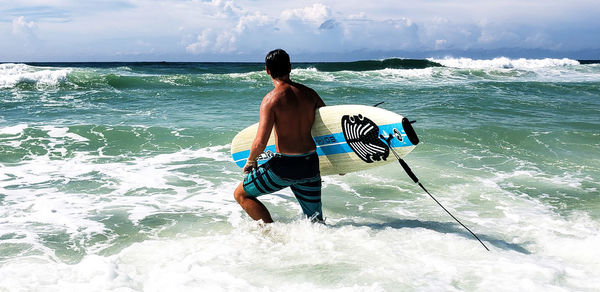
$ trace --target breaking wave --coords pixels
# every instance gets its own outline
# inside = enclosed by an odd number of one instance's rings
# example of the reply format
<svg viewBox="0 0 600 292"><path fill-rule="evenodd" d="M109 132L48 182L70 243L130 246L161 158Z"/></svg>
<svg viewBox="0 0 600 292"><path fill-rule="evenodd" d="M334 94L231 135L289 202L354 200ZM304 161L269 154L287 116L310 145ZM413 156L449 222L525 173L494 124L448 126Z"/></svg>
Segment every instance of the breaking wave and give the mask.
<svg viewBox="0 0 600 292"><path fill-rule="evenodd" d="M466 69L513 69L533 69L553 67L559 67L579 65L579 61L565 58L561 59L553 59L549 58L541 59L528 59L522 58L516 59L512 59L504 57L500 57L489 60L479 60L468 58L456 58L434 59L427 59L433 62L438 63L446 67Z"/></svg>
<svg viewBox="0 0 600 292"><path fill-rule="evenodd" d="M22 64L4 63L6 64L0 64L0 89L5 88L11 88L20 85L27 85L37 87L41 87L54 86L66 80L67 76L73 69L67 68L54 68L38 67Z"/></svg>

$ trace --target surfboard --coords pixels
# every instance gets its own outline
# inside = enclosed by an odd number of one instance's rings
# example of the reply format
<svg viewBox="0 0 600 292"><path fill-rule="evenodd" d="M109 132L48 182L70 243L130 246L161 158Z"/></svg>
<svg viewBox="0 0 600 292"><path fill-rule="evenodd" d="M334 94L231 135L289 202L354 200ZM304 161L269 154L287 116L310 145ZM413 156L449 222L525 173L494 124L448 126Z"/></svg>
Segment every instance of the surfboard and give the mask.
<svg viewBox="0 0 600 292"><path fill-rule="evenodd" d="M316 145L319 158L321 175L344 174L372 168L396 161L394 156L390 156L389 144L400 157L404 157L414 149L419 142L417 135L408 119L396 113L380 108L362 105L338 105L322 107L316 110L314 123L311 132ZM239 132L234 138L231 145L231 155L236 165L242 168L245 164L250 152L250 148L258 129L258 122ZM259 165L263 164L276 153L274 133L272 132L265 150L257 159Z"/></svg>

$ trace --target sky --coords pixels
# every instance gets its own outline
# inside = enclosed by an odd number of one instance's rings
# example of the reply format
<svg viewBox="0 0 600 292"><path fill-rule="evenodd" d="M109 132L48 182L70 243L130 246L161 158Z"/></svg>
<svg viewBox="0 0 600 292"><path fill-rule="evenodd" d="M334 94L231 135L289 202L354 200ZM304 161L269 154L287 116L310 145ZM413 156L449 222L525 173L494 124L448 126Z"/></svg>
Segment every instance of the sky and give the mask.
<svg viewBox="0 0 600 292"><path fill-rule="evenodd" d="M402 58L453 57L489 58L502 56L535 58L562 57L585 59L600 59L600 3L596 0L413 0L409 1L399 0L263 1L253 0L38 0L0 0L0 62L131 61L261 61L270 49L282 48L289 52L293 61L344 61L398 57Z"/></svg>

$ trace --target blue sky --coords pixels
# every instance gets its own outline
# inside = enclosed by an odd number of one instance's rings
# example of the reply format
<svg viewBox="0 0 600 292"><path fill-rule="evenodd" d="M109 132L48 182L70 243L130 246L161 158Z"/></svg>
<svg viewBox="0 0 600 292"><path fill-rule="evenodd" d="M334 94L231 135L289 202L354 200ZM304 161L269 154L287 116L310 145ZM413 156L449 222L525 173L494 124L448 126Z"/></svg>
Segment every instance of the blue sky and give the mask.
<svg viewBox="0 0 600 292"><path fill-rule="evenodd" d="M274 48L284 48L290 52L293 60L348 60L393 57L423 57L444 55L472 57L500 55L534 57L567 57L587 59L600 59L600 5L597 0L555 0L508 1L472 0L449 1L435 0L413 1L367 0L297 1L220 0L205 1L195 0L97 0L85 1L63 0L38 0L8 1L0 0L0 61L261 61L266 52Z"/></svg>

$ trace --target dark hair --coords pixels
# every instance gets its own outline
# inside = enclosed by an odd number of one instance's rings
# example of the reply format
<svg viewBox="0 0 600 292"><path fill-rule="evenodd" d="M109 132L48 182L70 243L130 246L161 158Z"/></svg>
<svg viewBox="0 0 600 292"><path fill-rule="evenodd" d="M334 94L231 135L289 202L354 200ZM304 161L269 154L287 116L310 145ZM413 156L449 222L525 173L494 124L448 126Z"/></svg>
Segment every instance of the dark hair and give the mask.
<svg viewBox="0 0 600 292"><path fill-rule="evenodd" d="M265 58L266 67L270 72L272 78L276 78L284 76L290 73L291 69L290 57L284 50L280 49L276 49L268 53Z"/></svg>

